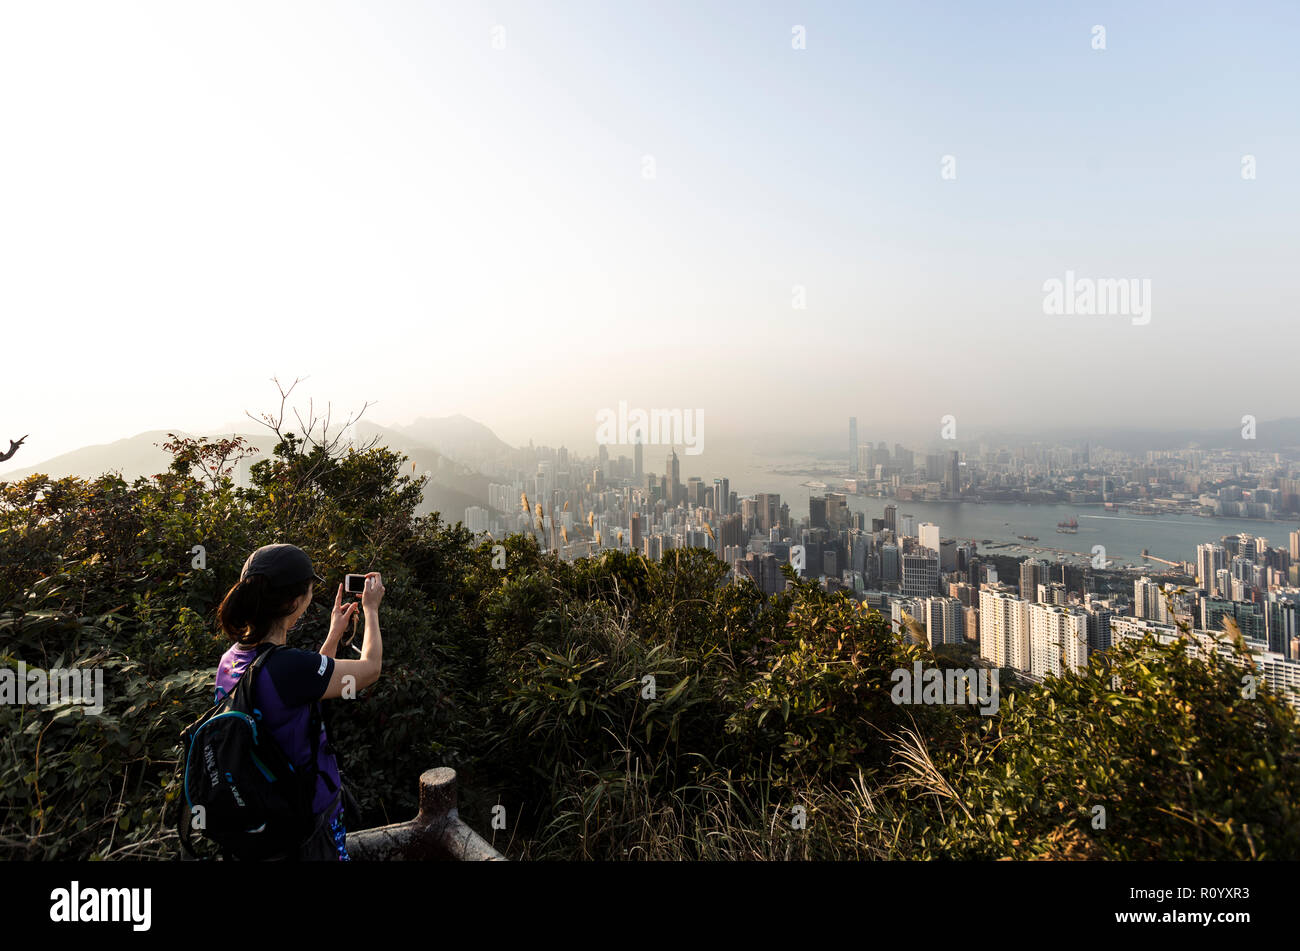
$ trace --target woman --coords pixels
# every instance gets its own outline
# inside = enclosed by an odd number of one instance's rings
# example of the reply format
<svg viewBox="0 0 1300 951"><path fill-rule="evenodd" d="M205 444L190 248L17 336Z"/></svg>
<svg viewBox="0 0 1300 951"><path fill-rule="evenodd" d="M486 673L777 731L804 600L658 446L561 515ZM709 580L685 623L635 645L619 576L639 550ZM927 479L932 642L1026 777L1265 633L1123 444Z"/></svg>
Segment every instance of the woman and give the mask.
<svg viewBox="0 0 1300 951"><path fill-rule="evenodd" d="M378 681L382 665L382 645L377 611L385 590L379 572L367 573L359 604L365 619L365 640L360 659L335 659L335 653L343 633L355 615L359 602L343 604L341 584L336 594L327 637L319 652L288 648L277 650L263 664L253 685L253 701L278 744L296 767L311 770L314 752L316 778L312 801L315 829L295 858L348 861L339 768L319 713L319 700L356 696L357 691ZM217 611L220 628L236 643L222 656L216 677L217 700L232 690L244 671L264 652L286 643L287 635L311 605L315 581L325 581L314 572L310 558L300 548L286 543L260 547L246 560L239 582L230 589Z"/></svg>

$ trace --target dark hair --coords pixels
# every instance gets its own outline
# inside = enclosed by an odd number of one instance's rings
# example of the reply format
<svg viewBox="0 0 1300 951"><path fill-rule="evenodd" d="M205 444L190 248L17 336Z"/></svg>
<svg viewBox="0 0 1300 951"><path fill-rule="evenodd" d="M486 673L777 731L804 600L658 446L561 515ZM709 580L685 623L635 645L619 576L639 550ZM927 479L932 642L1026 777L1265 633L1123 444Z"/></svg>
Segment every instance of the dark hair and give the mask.
<svg viewBox="0 0 1300 951"><path fill-rule="evenodd" d="M241 645L257 644L269 634L275 622L293 614L296 601L310 591L312 578L285 586L271 587L264 575L253 575L238 582L231 588L218 608L217 616L220 627L231 640Z"/></svg>

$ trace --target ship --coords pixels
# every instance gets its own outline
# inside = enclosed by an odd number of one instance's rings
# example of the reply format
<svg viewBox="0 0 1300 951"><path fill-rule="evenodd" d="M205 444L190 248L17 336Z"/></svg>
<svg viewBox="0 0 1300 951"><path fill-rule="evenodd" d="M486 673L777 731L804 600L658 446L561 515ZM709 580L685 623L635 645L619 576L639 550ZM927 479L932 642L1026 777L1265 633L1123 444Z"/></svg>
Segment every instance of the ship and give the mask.
<svg viewBox="0 0 1300 951"><path fill-rule="evenodd" d="M1035 536L1021 535L1017 535L1016 537L1023 540L1030 541L1037 541L1040 539Z"/></svg>
<svg viewBox="0 0 1300 951"><path fill-rule="evenodd" d="M1066 534L1077 534L1078 530L1078 524L1077 517L1073 517L1066 521L1058 522L1056 532Z"/></svg>

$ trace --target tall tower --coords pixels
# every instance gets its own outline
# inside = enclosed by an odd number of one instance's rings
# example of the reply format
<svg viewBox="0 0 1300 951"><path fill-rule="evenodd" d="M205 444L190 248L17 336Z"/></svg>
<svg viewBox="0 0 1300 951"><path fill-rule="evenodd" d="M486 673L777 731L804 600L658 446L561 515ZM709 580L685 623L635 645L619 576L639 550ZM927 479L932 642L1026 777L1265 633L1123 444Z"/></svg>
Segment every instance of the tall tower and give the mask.
<svg viewBox="0 0 1300 951"><path fill-rule="evenodd" d="M857 421L856 417L849 417L849 470L852 475L858 473L858 438Z"/></svg>
<svg viewBox="0 0 1300 951"><path fill-rule="evenodd" d="M1222 546L1206 543L1197 546L1197 575L1198 583L1212 597L1222 593L1217 589L1218 572L1226 567L1226 552Z"/></svg>
<svg viewBox="0 0 1300 951"><path fill-rule="evenodd" d="M1030 669L1030 656L1029 603L1007 591L984 588L980 591L979 629L979 655L1000 667L1007 666L1026 671Z"/></svg>
<svg viewBox="0 0 1300 951"><path fill-rule="evenodd" d="M1047 566L1042 562L1033 558L1028 558L1020 564L1020 597L1027 602L1035 604L1038 600L1038 585L1048 583Z"/></svg>
<svg viewBox="0 0 1300 951"><path fill-rule="evenodd" d="M634 478L638 483L642 480L644 475L643 464L643 443L639 433L634 448Z"/></svg>
<svg viewBox="0 0 1300 951"><path fill-rule="evenodd" d="M1134 596L1134 617L1161 622L1163 603L1161 598L1160 585L1147 577L1142 577L1134 582L1135 589Z"/></svg>
<svg viewBox="0 0 1300 951"><path fill-rule="evenodd" d="M670 452L666 462L666 471L669 496L668 501L669 505L676 505L682 496L680 481L680 464L674 448Z"/></svg>

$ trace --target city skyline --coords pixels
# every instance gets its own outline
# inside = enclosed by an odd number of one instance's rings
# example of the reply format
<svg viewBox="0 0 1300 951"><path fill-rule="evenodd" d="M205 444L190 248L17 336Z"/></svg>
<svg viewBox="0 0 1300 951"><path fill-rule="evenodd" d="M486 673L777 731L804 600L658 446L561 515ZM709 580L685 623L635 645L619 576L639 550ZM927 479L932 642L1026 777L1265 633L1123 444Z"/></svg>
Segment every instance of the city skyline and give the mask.
<svg viewBox="0 0 1300 951"><path fill-rule="evenodd" d="M1272 453L1300 448L1300 416L1258 419L1250 439L1243 438L1241 420L1226 420L1226 426L1196 430L1170 430L1163 434L1141 427L1100 431L1095 427L1042 429L1031 433L970 431L958 427L956 438L944 439L945 424L941 418L927 433L902 434L886 420L877 428L862 427L863 416L851 417L859 422L859 445L904 444L914 449L946 450L955 445L965 452L982 444L998 445L1018 437L1031 438L1036 446L1094 446L1132 452L1231 449ZM827 413L799 433L765 432L752 437L725 432L710 422L711 447L702 446L698 455L684 453L681 461L687 474L702 474L711 469L748 465L747 457L803 456L831 461L843 454L850 473L853 462L841 425L832 422L843 418ZM263 425L245 416L208 428L172 424L152 430L108 432L85 443L71 439L68 429L47 433L27 433L22 454L0 464L0 477L75 451L135 438L147 433L173 431L216 436L265 432ZM532 434L512 448L523 448L529 445L596 454L602 444L591 436L598 433L600 413L593 413L591 428L577 431L571 441ZM668 451L686 446L684 442L642 442L642 451ZM616 455L637 452L635 443L631 441L606 445ZM330 435L338 433L347 408L336 406ZM468 417L446 417L484 428L499 439L496 429ZM407 429L432 417L421 416L396 424ZM263 399L248 410L267 411L272 401ZM369 411L361 417L362 424L380 426ZM299 409L306 413L307 396L301 397ZM1153 438L1157 445L1134 449ZM1208 442L1192 446L1196 436Z"/></svg>

